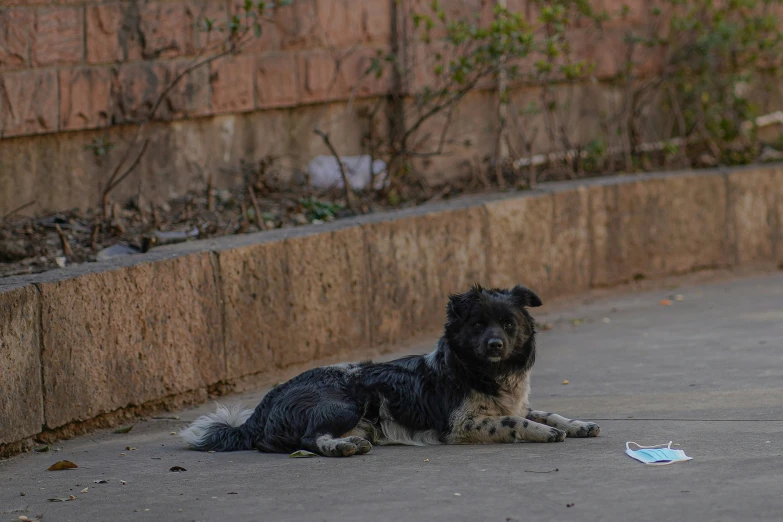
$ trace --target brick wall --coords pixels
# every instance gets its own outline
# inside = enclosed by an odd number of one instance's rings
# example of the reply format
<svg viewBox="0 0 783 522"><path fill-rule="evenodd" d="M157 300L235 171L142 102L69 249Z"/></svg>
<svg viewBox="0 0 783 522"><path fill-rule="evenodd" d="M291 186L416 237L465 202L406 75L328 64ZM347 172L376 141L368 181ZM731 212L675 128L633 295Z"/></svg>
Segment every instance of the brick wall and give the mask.
<svg viewBox="0 0 783 522"><path fill-rule="evenodd" d="M129 122L143 115L172 77L184 69L203 45L207 34L194 26L204 16L223 21L239 9L229 0L99 1L71 0L7 0L0 9L0 138L98 128ZM347 98L372 56L388 44L390 7L388 0L370 0L355 2L348 0L297 0L292 6L280 8L263 27L263 35L246 46L240 55L225 57L189 74L163 104L159 119L168 120L285 107ZM359 93L366 97L384 90L382 82L368 82ZM336 63L350 48L350 55L336 72Z"/></svg>
<svg viewBox="0 0 783 522"><path fill-rule="evenodd" d="M35 198L38 211L95 204L112 164L121 156L121 145L102 160L85 151L91 140L105 136L118 145L128 139L128 124L144 116L170 80L190 64L207 37L195 24L205 16L222 21L240 10L241 0L0 0L0 214ZM236 169L241 159L251 160L264 153L289 158L293 167L302 169L315 154L327 154L317 137L311 137L313 125L323 125L330 106L389 93L391 78L359 80L378 50L390 50L395 0L296 0L270 14L261 37L250 41L241 54L228 56L191 72L169 95L157 113L152 145L136 172L114 195L124 198L144 189L150 201L170 198L201 184L214 172L217 184L227 186L236 181L228 172ZM473 157L493 151L492 129L494 113L491 98L469 98L455 116L454 127L475 135L454 139L474 146L448 158L432 160L427 175L436 179ZM623 24L642 22L631 18L597 33L580 29L573 34L575 52L597 61L599 76L610 76L620 64L621 53L611 51L622 44ZM434 51L416 43L410 25L401 51L412 74L407 89L416 90L429 81L424 59ZM343 155L361 153L361 131L358 117L350 121L344 118L330 130ZM444 0L452 15L475 13L486 19L497 0ZM525 13L531 19L536 16L531 0L507 0L508 8ZM623 3L631 3L632 13L642 9L642 1L602 0L601 6L616 12ZM421 5L425 0L401 0L400 13Z"/></svg>

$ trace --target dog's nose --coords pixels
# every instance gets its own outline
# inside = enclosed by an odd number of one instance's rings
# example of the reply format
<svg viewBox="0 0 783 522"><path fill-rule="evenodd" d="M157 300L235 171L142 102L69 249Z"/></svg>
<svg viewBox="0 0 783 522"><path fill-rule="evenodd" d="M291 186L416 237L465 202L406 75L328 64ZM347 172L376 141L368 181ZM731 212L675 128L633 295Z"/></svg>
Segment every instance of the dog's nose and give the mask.
<svg viewBox="0 0 783 522"><path fill-rule="evenodd" d="M502 340L498 338L493 338L488 341L488 346L491 350L498 351L502 350L504 344Z"/></svg>

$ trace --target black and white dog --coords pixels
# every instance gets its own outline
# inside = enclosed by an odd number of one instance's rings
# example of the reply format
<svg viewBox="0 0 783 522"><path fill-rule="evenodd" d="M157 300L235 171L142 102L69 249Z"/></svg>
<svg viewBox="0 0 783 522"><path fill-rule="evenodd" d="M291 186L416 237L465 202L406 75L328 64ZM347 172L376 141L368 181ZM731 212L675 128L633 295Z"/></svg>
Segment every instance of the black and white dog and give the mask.
<svg viewBox="0 0 783 522"><path fill-rule="evenodd" d="M386 363L365 362L341 364L309 370L270 391L253 411L219 407L216 413L200 417L180 434L196 450L227 451L257 449L264 452L288 452L304 449L326 456L348 456L367 453L374 444L404 444L408 445L533 442L559 442L568 437L593 437L599 434L599 425L565 418L556 414L532 410L528 404L530 374L535 358L535 322L525 308L541 306L542 302L534 292L520 285L510 290L484 289L477 285L465 293L451 296L448 303L445 330L434 351L426 355L405 357Z"/></svg>

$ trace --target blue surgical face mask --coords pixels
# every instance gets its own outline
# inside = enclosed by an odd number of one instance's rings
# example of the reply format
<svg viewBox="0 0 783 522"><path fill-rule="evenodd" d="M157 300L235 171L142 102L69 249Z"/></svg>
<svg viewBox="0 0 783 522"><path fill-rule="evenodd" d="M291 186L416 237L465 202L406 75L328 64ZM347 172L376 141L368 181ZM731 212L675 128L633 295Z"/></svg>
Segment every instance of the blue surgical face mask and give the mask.
<svg viewBox="0 0 783 522"><path fill-rule="evenodd" d="M687 456L683 450L671 449L672 442L670 441L668 445L664 444L655 446L641 446L634 442L626 442L626 454L635 459L645 464L652 465L664 465L671 464L678 461L685 461L693 459ZM631 449L632 444L637 449Z"/></svg>

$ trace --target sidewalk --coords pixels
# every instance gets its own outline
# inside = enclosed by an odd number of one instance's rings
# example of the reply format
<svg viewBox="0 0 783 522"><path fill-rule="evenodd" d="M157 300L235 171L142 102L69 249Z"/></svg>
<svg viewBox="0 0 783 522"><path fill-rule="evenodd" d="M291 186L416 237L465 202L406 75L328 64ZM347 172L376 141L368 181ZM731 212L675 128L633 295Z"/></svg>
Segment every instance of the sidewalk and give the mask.
<svg viewBox="0 0 783 522"><path fill-rule="evenodd" d="M254 452L211 454L187 451L178 437L169 434L213 407L214 403L179 413L179 419L148 419L126 434L103 432L56 444L50 452L25 454L0 463L0 522L39 517L46 521L123 521L127 520L206 521L529 521L542 520L675 521L783 520L783 273L724 282L608 298L536 319L554 326L540 334L532 391L534 407L600 423L601 435L595 439L567 439L565 443L434 447L376 447L366 457L297 459ZM694 460L661 467L646 466L624 455L626 440L649 446L672 440ZM45 469L62 458L75 462L79 469L54 472ZM225 399L255 406L263 392ZM659 301L679 294L685 299L664 307ZM46 499L71 496L77 500L54 503ZM431 349L427 344L409 350L422 353ZM171 466L183 466L187 472L169 472Z"/></svg>

